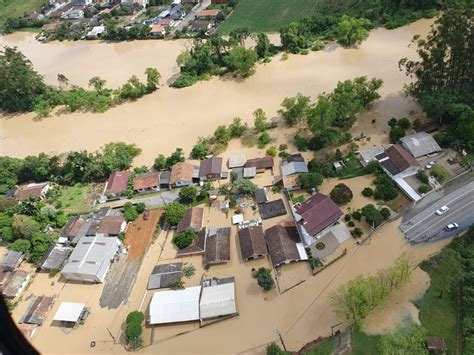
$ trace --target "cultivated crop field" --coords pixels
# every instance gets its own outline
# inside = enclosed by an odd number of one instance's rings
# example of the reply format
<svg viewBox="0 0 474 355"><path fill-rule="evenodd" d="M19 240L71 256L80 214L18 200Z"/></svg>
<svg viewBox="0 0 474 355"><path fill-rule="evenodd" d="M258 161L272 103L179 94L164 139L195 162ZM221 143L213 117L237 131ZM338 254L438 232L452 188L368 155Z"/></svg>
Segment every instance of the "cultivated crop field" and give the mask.
<svg viewBox="0 0 474 355"><path fill-rule="evenodd" d="M281 27L299 19L313 15L316 10L316 5L319 0L241 0L235 9L233 14L219 27L219 32L223 34L227 34L235 28L246 27L253 32L277 32Z"/></svg>

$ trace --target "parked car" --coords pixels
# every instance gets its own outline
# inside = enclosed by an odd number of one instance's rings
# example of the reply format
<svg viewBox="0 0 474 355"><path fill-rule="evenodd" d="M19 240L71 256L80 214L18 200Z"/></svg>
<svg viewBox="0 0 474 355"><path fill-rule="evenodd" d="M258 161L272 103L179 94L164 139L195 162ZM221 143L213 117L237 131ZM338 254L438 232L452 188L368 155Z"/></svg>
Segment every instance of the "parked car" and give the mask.
<svg viewBox="0 0 474 355"><path fill-rule="evenodd" d="M456 223L449 223L451 224L447 224L445 227L445 230L450 231L458 228L460 226Z"/></svg>
<svg viewBox="0 0 474 355"><path fill-rule="evenodd" d="M448 211L449 211L449 208L447 206L443 206L435 212L437 216L438 214L439 216L442 215Z"/></svg>
<svg viewBox="0 0 474 355"><path fill-rule="evenodd" d="M149 218L149 211L145 211L143 214L143 220L148 220Z"/></svg>
<svg viewBox="0 0 474 355"><path fill-rule="evenodd" d="M435 164L436 166L436 161L434 160L432 161L431 161L425 165L426 170L427 169L431 169Z"/></svg>

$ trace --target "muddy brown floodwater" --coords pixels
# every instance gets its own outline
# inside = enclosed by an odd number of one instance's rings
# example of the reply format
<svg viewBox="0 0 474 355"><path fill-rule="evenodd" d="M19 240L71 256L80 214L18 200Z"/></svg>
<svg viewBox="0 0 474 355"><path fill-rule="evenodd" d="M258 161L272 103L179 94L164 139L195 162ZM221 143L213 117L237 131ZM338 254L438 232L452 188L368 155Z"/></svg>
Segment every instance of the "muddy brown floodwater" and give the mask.
<svg viewBox="0 0 474 355"><path fill-rule="evenodd" d="M314 97L324 91L331 91L338 81L364 75L383 79L382 98L354 129L375 135L377 127L372 124L365 126L375 115L378 120L405 116L416 108L412 101L403 96L401 89L409 80L398 68L399 59L406 56L411 57L415 55L414 49L407 47L415 34L426 35L433 20L423 20L395 30L376 29L358 49L346 49L338 48L330 51L313 52L306 56L292 55L287 61L281 61L279 56L272 59L271 63L259 65L255 74L244 81L217 78L183 89L173 89L163 85L158 91L135 102L116 107L102 114L76 113L50 117L36 122L34 113L2 117L1 121L0 154L17 157L44 152L53 154L82 149L95 150L112 141L135 142L143 149L142 155L137 158L136 164L150 164L158 153L169 153L179 146L188 151L199 136L210 135L218 124L230 123L233 117L240 116L245 122L252 122L252 112L259 107L263 108L270 117L275 116L280 104L285 97L295 95L299 92ZM0 37L0 46L16 46L30 58L38 71L43 74L49 83L56 84L57 72L66 75L73 84L86 85L90 77L98 75L106 79L111 86L118 86L133 74L143 73L145 67L154 65L162 74L165 83L178 71L175 62L176 57L190 42L185 40L173 41L137 41L117 44L93 42L59 42L44 44L36 42L31 34L18 33ZM371 143L378 142L377 137L373 137Z"/></svg>

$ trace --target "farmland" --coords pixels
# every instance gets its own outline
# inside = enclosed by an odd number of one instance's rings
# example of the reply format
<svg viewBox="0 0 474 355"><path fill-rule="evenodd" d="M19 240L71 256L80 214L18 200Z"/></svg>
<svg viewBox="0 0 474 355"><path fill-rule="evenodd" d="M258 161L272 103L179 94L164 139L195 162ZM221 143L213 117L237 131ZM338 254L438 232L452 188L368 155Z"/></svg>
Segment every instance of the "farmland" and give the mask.
<svg viewBox="0 0 474 355"><path fill-rule="evenodd" d="M1 28L8 17L15 17L22 16L24 13L37 10L41 8L42 6L47 4L47 0L0 0L0 26Z"/></svg>
<svg viewBox="0 0 474 355"><path fill-rule="evenodd" d="M234 12L218 29L222 34L227 34L235 28L246 27L253 32L277 32L283 26L289 23L314 14L316 7L317 0L261 0L257 1L253 0L241 0Z"/></svg>

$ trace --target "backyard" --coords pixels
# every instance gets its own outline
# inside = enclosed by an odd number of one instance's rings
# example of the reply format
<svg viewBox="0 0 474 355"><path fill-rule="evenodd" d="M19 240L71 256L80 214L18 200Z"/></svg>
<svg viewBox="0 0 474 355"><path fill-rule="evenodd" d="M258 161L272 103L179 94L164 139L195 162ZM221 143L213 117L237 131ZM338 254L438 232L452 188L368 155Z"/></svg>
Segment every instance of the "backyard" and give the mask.
<svg viewBox="0 0 474 355"><path fill-rule="evenodd" d="M39 9L43 6L47 4L48 0L0 0L0 32L7 18L12 17L18 17L23 15L28 12L34 11Z"/></svg>
<svg viewBox="0 0 474 355"><path fill-rule="evenodd" d="M77 184L73 186L65 186L59 187L59 190L55 191L55 189L51 190L53 196L51 199L56 208L62 208L65 212L70 213L76 214L89 212L92 208L92 199L91 195L95 189L93 185L87 185Z"/></svg>
<svg viewBox="0 0 474 355"><path fill-rule="evenodd" d="M310 16L314 13L316 0L261 0L257 1L253 0L241 0L230 17L217 29L221 34L226 34L235 29L241 27L246 27L252 32L277 32L281 27L299 19Z"/></svg>

